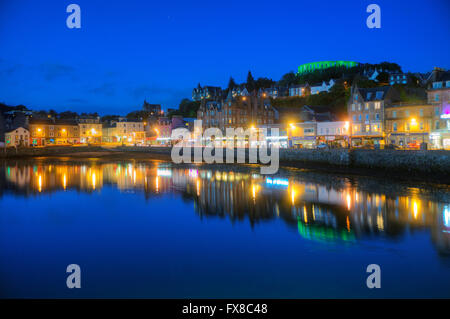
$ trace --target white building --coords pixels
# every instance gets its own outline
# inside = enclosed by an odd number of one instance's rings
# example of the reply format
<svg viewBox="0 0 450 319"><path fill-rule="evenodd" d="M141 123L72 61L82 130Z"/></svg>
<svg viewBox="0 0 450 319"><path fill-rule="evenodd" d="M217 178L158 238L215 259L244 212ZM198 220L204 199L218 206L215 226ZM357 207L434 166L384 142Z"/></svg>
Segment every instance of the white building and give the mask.
<svg viewBox="0 0 450 319"><path fill-rule="evenodd" d="M328 83L325 81L323 81L321 85L317 85L313 86L310 87L311 90L311 94L317 94L321 92L329 92L329 91L335 84L335 82L332 78Z"/></svg>
<svg viewBox="0 0 450 319"><path fill-rule="evenodd" d="M317 135L324 138L324 139L328 141L332 141L340 137L348 137L350 134L350 126L348 121L333 121L331 122L318 122L317 125Z"/></svg>
<svg viewBox="0 0 450 319"><path fill-rule="evenodd" d="M28 147L30 142L30 134L28 130L22 127L20 127L16 129L9 132L5 133L5 142L7 147L23 146Z"/></svg>
<svg viewBox="0 0 450 319"><path fill-rule="evenodd" d="M140 144L145 142L145 137L144 122L116 122L117 133L120 141L122 141L125 143L136 144Z"/></svg>

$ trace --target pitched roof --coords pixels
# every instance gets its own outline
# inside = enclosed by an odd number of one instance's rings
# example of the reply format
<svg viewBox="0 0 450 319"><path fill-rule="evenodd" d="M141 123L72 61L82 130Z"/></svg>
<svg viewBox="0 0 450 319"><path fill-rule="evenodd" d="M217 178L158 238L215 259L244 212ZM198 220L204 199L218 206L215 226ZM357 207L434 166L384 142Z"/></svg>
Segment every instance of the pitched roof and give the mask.
<svg viewBox="0 0 450 319"><path fill-rule="evenodd" d="M372 101L381 100L385 99L385 97L391 86L381 86L383 87L365 88L358 88L359 92L362 96L365 102L366 101Z"/></svg>

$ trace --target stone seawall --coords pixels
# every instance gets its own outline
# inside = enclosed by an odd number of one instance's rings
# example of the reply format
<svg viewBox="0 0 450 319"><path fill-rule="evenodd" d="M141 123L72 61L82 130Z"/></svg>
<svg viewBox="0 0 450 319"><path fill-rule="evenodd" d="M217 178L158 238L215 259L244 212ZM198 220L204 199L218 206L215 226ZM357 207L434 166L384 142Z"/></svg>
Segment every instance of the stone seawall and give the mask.
<svg viewBox="0 0 450 319"><path fill-rule="evenodd" d="M393 170L410 171L412 172L417 171L425 173L437 173L450 174L450 151L428 150L429 151L409 150L352 150L350 153L350 166L373 169L382 169Z"/></svg>
<svg viewBox="0 0 450 319"><path fill-rule="evenodd" d="M325 164L337 166L350 166L351 162L350 161L349 151L346 149L340 149L320 150L312 149L314 150L306 149L280 149L280 161L288 161L304 163L310 163Z"/></svg>
<svg viewBox="0 0 450 319"><path fill-rule="evenodd" d="M0 158L6 158L27 157L50 156L56 156L66 154L76 153L83 152L100 152L105 150L101 147L97 146L79 146L75 147L71 146L53 146L49 147L36 147L18 148L17 151L14 147L4 148L0 148Z"/></svg>
<svg viewBox="0 0 450 319"><path fill-rule="evenodd" d="M280 159L282 163L290 163L299 165L303 164L313 164L324 167L329 166L348 168L362 168L372 170L380 170L400 172L414 172L440 174L444 176L450 176L450 151L444 151L432 150L424 151L402 150L378 150L338 149L320 150L298 149L279 149ZM72 153L94 152L141 153L153 154L165 157L170 160L171 148L167 147L126 147L106 148L98 146L83 146L79 147L57 146L44 148L23 148L16 151L13 147L6 150L0 149L0 158L32 157L41 156L68 156ZM246 162L248 162L248 150L246 150Z"/></svg>
<svg viewBox="0 0 450 319"><path fill-rule="evenodd" d="M280 161L285 162L300 163L310 163L314 164L336 166L350 168L360 168L405 171L416 171L424 173L442 173L450 176L450 151L429 150L425 151L405 150L384 150L332 149L327 150L305 149L279 149ZM159 147L150 148L138 147L120 147L116 150L125 151L144 152L170 155L172 149ZM248 149L245 154L248 163Z"/></svg>

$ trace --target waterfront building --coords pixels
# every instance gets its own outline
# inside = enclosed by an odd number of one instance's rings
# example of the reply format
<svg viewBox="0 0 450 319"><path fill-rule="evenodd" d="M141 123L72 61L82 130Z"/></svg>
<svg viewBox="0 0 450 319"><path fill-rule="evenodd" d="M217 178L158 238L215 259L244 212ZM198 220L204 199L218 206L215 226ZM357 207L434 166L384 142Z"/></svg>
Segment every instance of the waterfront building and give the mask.
<svg viewBox="0 0 450 319"><path fill-rule="evenodd" d="M103 124L102 129L102 143L110 144L119 143L120 138L118 133L118 129L117 128L116 123L112 124L106 123L108 124Z"/></svg>
<svg viewBox="0 0 450 319"><path fill-rule="evenodd" d="M0 111L0 142L4 142L4 140L6 129L5 120L3 115Z"/></svg>
<svg viewBox="0 0 450 319"><path fill-rule="evenodd" d="M9 132L5 133L5 143L6 147L16 147L21 146L28 147L30 141L29 136L30 138L29 131L23 127L19 127Z"/></svg>
<svg viewBox="0 0 450 319"><path fill-rule="evenodd" d="M315 148L316 144L317 122L313 121L307 121L309 122L290 123L287 129L288 143L289 147L300 148Z"/></svg>
<svg viewBox="0 0 450 319"><path fill-rule="evenodd" d="M399 99L397 91L392 86L386 86L371 88L360 88L355 84L351 89L351 95L347 106L350 122L352 134L351 135L351 145L373 144L378 146L384 144L384 109Z"/></svg>
<svg viewBox="0 0 450 319"><path fill-rule="evenodd" d="M30 139L31 137L30 143L34 146L59 145L71 145L80 143L80 132L79 125L73 120L63 120L41 119L31 119L29 125Z"/></svg>
<svg viewBox="0 0 450 319"><path fill-rule="evenodd" d="M430 136L433 147L440 149L442 148L446 149L450 149L450 71L444 71L440 69L435 69L434 74L433 81L427 93L428 97L428 103L434 105L435 118Z"/></svg>
<svg viewBox="0 0 450 319"><path fill-rule="evenodd" d="M83 116L78 119L78 123L80 135L80 143L89 143L100 144L102 141L102 125L100 122L100 116Z"/></svg>
<svg viewBox="0 0 450 319"><path fill-rule="evenodd" d="M167 145L171 143L172 122L171 121L168 117L160 117L156 126L155 128L154 126L154 130L156 133L156 142L159 144L163 145Z"/></svg>
<svg viewBox="0 0 450 319"><path fill-rule="evenodd" d="M434 106L422 103L420 104L401 103L399 104L395 104L385 107L385 134L386 144L392 144L403 147L414 148L419 148L421 143L429 143L430 134L435 118Z"/></svg>
<svg viewBox="0 0 450 319"><path fill-rule="evenodd" d="M145 123L141 122L122 121L116 123L117 133L119 143L135 145L136 144L145 144L145 135L144 124Z"/></svg>
<svg viewBox="0 0 450 319"><path fill-rule="evenodd" d="M351 132L350 131L350 123L347 121L327 121L323 122L317 122L317 143L335 144L337 146L343 147L347 147L348 145Z"/></svg>

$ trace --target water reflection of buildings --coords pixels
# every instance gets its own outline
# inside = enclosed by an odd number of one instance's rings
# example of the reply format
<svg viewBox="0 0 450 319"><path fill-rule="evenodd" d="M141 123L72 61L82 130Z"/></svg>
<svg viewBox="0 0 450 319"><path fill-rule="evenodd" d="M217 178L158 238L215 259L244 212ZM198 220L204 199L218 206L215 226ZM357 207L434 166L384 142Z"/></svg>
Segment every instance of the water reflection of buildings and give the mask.
<svg viewBox="0 0 450 319"><path fill-rule="evenodd" d="M119 163L97 164L95 162L82 164L46 163L18 164L5 164L3 172L0 176L2 187L20 194L29 195L58 191L76 190L86 192L95 192L109 184L123 191L143 192L146 198L167 193L178 193L188 200L194 201L197 214L202 217L226 217L233 221L247 219L253 224L266 220L280 218L293 227L305 238L322 242L349 242L373 236L397 237L407 232L430 230L433 241L441 253L450 253L450 207L448 198L437 200L430 196L425 196L416 189L399 192L367 190L349 183L344 177L337 181L320 180L312 176L297 175L289 178L277 177L267 177L246 172L205 169L198 167L172 169L168 163Z"/></svg>

